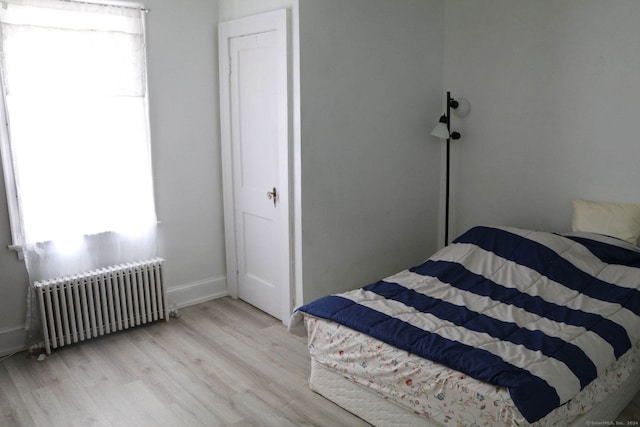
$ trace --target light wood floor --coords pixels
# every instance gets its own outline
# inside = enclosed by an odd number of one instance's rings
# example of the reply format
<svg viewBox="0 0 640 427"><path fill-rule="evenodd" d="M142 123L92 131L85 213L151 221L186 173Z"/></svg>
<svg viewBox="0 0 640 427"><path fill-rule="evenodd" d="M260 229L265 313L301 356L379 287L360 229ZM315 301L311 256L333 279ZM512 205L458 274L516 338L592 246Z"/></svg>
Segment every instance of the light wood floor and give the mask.
<svg viewBox="0 0 640 427"><path fill-rule="evenodd" d="M310 364L305 339L289 334L282 323L247 304L229 297L180 310L182 317L59 349L43 361L27 358L25 353L17 354L0 364L0 426L208 426L367 426L365 422L338 407L310 390L307 385Z"/></svg>
<svg viewBox="0 0 640 427"><path fill-rule="evenodd" d="M224 298L181 310L182 318L143 327L60 349L43 361L27 359L25 353L18 354L0 363L0 426L239 426L364 426L368 424L311 391L307 385L310 363L305 339L290 335L279 321L238 300ZM634 425L640 418L640 394L619 417L620 425Z"/></svg>

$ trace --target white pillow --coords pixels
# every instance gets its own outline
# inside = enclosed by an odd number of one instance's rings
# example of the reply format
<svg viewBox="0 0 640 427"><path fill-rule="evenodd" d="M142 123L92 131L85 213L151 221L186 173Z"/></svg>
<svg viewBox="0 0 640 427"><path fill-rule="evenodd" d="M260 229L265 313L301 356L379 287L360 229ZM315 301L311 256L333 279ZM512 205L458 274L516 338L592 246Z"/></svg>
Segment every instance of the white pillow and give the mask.
<svg viewBox="0 0 640 427"><path fill-rule="evenodd" d="M614 203L598 202L583 200L573 200L573 206L574 210L572 228L573 232L591 232L616 237L636 245L640 236L640 205L636 204Z"/></svg>

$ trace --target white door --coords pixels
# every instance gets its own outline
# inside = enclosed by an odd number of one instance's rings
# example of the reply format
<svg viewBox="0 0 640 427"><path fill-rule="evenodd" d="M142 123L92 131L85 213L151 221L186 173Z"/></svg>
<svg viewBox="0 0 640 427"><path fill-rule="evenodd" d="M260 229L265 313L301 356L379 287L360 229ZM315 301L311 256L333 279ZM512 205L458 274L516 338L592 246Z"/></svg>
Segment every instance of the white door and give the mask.
<svg viewBox="0 0 640 427"><path fill-rule="evenodd" d="M291 272L289 236L289 144L286 29L271 28L263 23L261 28L243 26L238 34L225 33L226 40L220 39L227 46L228 80L222 90L228 92L228 124L229 148L231 167L225 185L233 194L224 201L232 204L232 213L225 208L225 221L232 220L233 230L227 229L227 238L234 239L226 254L235 262L235 290L233 280L229 280L231 294L286 322L290 312L290 280ZM255 21L256 16L240 21ZM227 277L232 276L234 271L230 270Z"/></svg>

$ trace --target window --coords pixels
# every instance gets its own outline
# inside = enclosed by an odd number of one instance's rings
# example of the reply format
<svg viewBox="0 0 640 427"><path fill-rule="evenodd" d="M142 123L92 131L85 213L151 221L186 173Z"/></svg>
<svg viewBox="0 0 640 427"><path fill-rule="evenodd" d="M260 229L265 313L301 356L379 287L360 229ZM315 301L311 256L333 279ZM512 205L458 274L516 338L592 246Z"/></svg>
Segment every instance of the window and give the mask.
<svg viewBox="0 0 640 427"><path fill-rule="evenodd" d="M153 194L148 116L144 28L144 14L140 7L109 6L70 1L52 0L27 1L12 0L3 2L0 8L0 36L3 108L2 112L7 124L2 136L2 154L14 244L23 246L40 245L37 255L42 256L42 247L75 250L86 237L113 233L127 237L142 235L155 228L156 221Z"/></svg>

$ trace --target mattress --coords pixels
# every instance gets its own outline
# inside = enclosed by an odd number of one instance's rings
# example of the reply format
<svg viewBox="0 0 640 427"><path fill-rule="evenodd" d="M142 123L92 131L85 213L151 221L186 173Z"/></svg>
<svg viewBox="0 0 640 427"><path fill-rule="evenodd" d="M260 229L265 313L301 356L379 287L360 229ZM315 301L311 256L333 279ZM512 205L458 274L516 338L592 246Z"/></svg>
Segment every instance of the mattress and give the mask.
<svg viewBox="0 0 640 427"><path fill-rule="evenodd" d="M416 356L334 322L306 315L305 324L309 339L309 349L312 359L311 388L364 419L377 425L425 425L426 420L435 426L522 426L530 425L518 411L505 388L495 386L479 381L439 364ZM583 424L587 421L600 422L612 420L628 404L640 387L640 349L634 347L569 402L556 409L532 425L539 426Z"/></svg>

